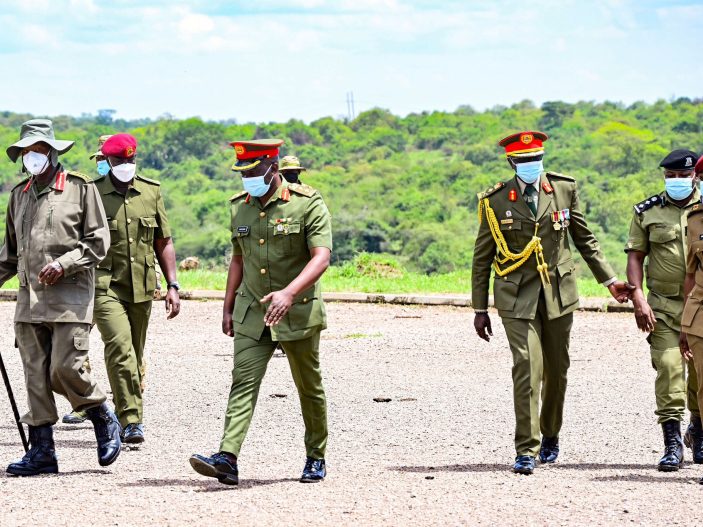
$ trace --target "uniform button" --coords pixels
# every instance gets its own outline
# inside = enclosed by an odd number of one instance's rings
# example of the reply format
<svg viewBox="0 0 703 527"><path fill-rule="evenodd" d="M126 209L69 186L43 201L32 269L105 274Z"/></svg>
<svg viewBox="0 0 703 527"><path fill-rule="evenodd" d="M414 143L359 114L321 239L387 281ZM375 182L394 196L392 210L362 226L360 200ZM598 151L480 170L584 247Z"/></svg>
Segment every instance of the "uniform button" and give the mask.
<svg viewBox="0 0 703 527"><path fill-rule="evenodd" d="M130 243L133 243L134 241L134 239L130 237L129 240Z"/></svg>
<svg viewBox="0 0 703 527"><path fill-rule="evenodd" d="M125 204L129 204L129 199L125 199Z"/></svg>
<svg viewBox="0 0 703 527"><path fill-rule="evenodd" d="M132 220L130 219L132 218L128 218L127 221L128 224L130 224Z"/></svg>
<svg viewBox="0 0 703 527"><path fill-rule="evenodd" d="M135 261L135 258L134 257L130 257L130 261L133 262Z"/></svg>
<svg viewBox="0 0 703 527"><path fill-rule="evenodd" d="M265 275L267 271L265 270L267 269L262 268L260 271L261 274L264 275Z"/></svg>
<svg viewBox="0 0 703 527"><path fill-rule="evenodd" d="M261 211L259 215L260 215L261 219L262 218L266 216L266 213L262 211Z"/></svg>
<svg viewBox="0 0 703 527"><path fill-rule="evenodd" d="M307 303L308 302L308 298L306 297L304 298L303 299L303 303Z"/></svg>
<svg viewBox="0 0 703 527"><path fill-rule="evenodd" d="M262 245L266 242L265 241L264 239L260 239L259 242L260 245Z"/></svg>

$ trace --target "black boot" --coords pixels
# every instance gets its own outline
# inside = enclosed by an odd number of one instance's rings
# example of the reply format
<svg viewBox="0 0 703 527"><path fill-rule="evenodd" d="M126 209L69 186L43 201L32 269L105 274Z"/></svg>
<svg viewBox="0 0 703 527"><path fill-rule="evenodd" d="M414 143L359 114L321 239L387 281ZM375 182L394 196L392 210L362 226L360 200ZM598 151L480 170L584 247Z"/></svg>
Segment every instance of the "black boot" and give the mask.
<svg viewBox="0 0 703 527"><path fill-rule="evenodd" d="M58 467L53 438L53 429L51 425L44 425L39 427L29 426L29 438L30 448L21 461L10 464L5 471L9 474L20 476L32 476L42 474L53 474L58 472Z"/></svg>
<svg viewBox="0 0 703 527"><path fill-rule="evenodd" d="M681 434L680 422L671 420L662 423L665 447L665 452L658 465L658 470L666 472L677 471L683 464L683 444Z"/></svg>
<svg viewBox="0 0 703 527"><path fill-rule="evenodd" d="M91 408L86 411L87 415L93 424L98 445L97 449L98 453L99 463L102 466L107 466L113 463L119 455L121 450L121 441L120 436L122 429L116 416L109 408L106 403L102 403L100 406Z"/></svg>
<svg viewBox="0 0 703 527"><path fill-rule="evenodd" d="M691 448L694 463L699 464L703 464L703 428L700 416L695 416L691 415L691 421L684 436L684 442L687 447Z"/></svg>

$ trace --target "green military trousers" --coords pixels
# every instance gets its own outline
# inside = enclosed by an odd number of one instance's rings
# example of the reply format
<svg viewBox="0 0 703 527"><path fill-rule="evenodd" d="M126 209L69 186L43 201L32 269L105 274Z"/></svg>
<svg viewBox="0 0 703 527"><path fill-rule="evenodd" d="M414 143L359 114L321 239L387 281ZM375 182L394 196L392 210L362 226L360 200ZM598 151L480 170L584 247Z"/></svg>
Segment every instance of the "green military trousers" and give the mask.
<svg viewBox="0 0 703 527"><path fill-rule="evenodd" d="M85 368L88 359L90 324L82 323L52 322L36 323L15 322L16 341L21 356L25 377L29 410L21 419L23 423L34 426L51 425L59 421L53 392L55 392L67 398L73 409L84 410L100 405L107 399Z"/></svg>
<svg viewBox="0 0 703 527"><path fill-rule="evenodd" d="M570 364L569 355L569 342L573 319L573 313L549 320L544 299L540 296L535 318L531 320L525 319L502 318L513 357L512 377L513 381L514 408L516 417L515 446L517 455L537 456L541 442L540 433L545 437L558 437L562 423L568 369ZM541 394L541 414L540 411L540 392Z"/></svg>
<svg viewBox="0 0 703 527"><path fill-rule="evenodd" d="M703 338L695 335L688 334L687 336L689 347L694 358L689 363L689 377L694 371L697 379L703 379ZM703 385L698 384L697 389L697 408L703 408Z"/></svg>
<svg viewBox="0 0 703 527"><path fill-rule="evenodd" d="M225 419L224 432L219 451L231 453L238 456L252 419L261 383L277 344L271 337L270 331L267 327L260 339L256 340L238 333L234 336L234 363L232 373L232 382ZM298 391L305 428L305 443L307 456L317 459L324 458L328 435L326 399L322 381L319 358L320 331L304 340L280 342L286 354L295 385Z"/></svg>
<svg viewBox="0 0 703 527"><path fill-rule="evenodd" d="M143 423L142 377L144 348L152 304L152 300L136 303L121 300L111 290L103 291L97 290L95 298L94 318L104 343L104 353L107 372L113 395L115 410L121 425Z"/></svg>
<svg viewBox="0 0 703 527"><path fill-rule="evenodd" d="M657 319L654 329L647 339L650 344L650 349L652 365L656 372L655 386L656 406L655 413L658 417L658 424L671 420L682 422L687 401L690 412L695 415L700 415L697 394L698 385L695 369L690 365L688 369L688 377L686 381L686 366L679 349L679 331L671 328L662 319Z"/></svg>

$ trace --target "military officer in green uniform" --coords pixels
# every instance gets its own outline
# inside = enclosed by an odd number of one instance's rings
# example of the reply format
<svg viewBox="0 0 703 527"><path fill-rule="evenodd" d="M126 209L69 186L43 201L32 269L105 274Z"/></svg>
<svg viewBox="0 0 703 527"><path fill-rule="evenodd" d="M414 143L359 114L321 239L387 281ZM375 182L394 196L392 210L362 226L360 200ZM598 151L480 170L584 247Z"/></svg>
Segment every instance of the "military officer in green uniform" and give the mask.
<svg viewBox="0 0 703 527"><path fill-rule="evenodd" d="M112 241L106 258L97 266L95 292L95 321L105 345L105 362L118 418L124 429L124 442L134 444L144 442L142 378L143 356L155 285L155 258L159 261L167 279L168 287L165 304L168 319L177 316L180 310L175 252L159 183L136 174L137 140L128 133L112 135L102 146L101 150L110 167L109 173L95 182L105 208Z"/></svg>
<svg viewBox="0 0 703 527"><path fill-rule="evenodd" d="M15 321L15 335L24 369L29 410L21 419L29 426L30 449L22 460L7 466L8 474L27 476L59 472L53 437L53 425L58 419L53 392L64 395L75 410L85 410L95 429L99 464L105 466L112 464L120 454L120 424L105 402L105 396L84 366L88 358L90 326L93 314L94 268L107 253L110 237L104 210L95 186L87 176L64 169L58 158L73 146L73 141L55 140L52 122L46 119L33 119L22 124L19 141L7 148L7 155L15 163L21 156L22 170L29 176L11 190L7 211L5 238L0 254L0 286L16 274L19 282Z"/></svg>
<svg viewBox="0 0 703 527"><path fill-rule="evenodd" d="M697 386L695 370L690 367L687 384L684 362L679 352L680 325L683 308L683 290L686 271L686 229L688 212L701 200L693 168L698 155L688 150L679 149L672 151L658 165L664 169L665 190L635 205L626 249L628 256L627 281L636 287L632 295L637 327L648 334L652 366L656 372L655 388L656 414L664 434L665 452L658 464L659 471L676 471L682 466L684 458L680 424L683 419L687 399L692 418L687 437L696 463L703 463L703 451L701 447L701 418L696 398ZM648 295L646 299L642 288L645 258Z"/></svg>
<svg viewBox="0 0 703 527"><path fill-rule="evenodd" d="M494 302L504 325L513 356L513 383L516 420L515 443L517 456L512 470L524 474L532 474L537 454L544 463L556 462L559 451L559 432L561 428L569 362L569 339L573 318L579 300L569 236L598 281L604 284L618 301L626 301L630 290L627 284L617 281L581 211L575 180L567 175L543 171L543 143L548 136L541 132L523 132L508 136L499 143L506 151L508 162L517 175L507 182L499 183L479 195L479 214L481 221L475 244L472 273L472 303L475 310L474 327L480 338L489 341L492 330L487 310L490 275L494 269Z"/></svg>
<svg viewBox="0 0 703 527"><path fill-rule="evenodd" d="M100 149L104 143L111 135L101 135L98 140L98 150L90 156L91 160L95 159L96 165L96 169L99 177L105 176L109 171L109 166L106 159L101 153ZM85 411L72 410L72 412L63 416L62 422L66 424L78 424L82 423L87 419L87 415ZM87 358L84 367L90 374L91 368L89 358L88 360Z"/></svg>
<svg viewBox="0 0 703 527"><path fill-rule="evenodd" d="M305 167L301 166L299 159L295 156L289 155L281 158L279 171L288 183L302 183L299 178L301 171L307 171Z"/></svg>
<svg viewBox="0 0 703 527"><path fill-rule="evenodd" d="M231 389L225 419L224 432L218 453L211 456L193 455L189 461L197 472L226 484L238 484L237 458L251 421L261 382L278 341L283 345L299 395L305 430L306 462L300 482L318 482L326 476L324 456L328 437L326 402L321 376L319 356L320 333L326 326L326 315L321 295L319 279L329 265L332 246L331 221L327 207L316 190L308 186L288 183L281 178L278 165L278 156L281 139L232 142L239 160L232 169L241 171L244 191L231 198L233 254L228 274L222 326L223 332L234 337L234 360Z"/></svg>

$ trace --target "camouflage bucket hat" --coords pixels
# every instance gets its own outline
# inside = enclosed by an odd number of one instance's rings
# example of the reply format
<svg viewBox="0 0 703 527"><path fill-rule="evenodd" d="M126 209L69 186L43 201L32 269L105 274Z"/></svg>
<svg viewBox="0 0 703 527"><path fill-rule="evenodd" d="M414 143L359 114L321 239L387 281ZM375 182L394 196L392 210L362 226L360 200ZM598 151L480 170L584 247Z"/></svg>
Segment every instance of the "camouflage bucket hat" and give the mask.
<svg viewBox="0 0 703 527"><path fill-rule="evenodd" d="M74 141L60 140L55 139L52 121L48 119L33 119L21 124L20 140L7 148L6 152L9 158L15 163L22 150L39 142L44 142L57 151L59 155L64 153L71 149L74 144Z"/></svg>
<svg viewBox="0 0 703 527"><path fill-rule="evenodd" d="M101 149L103 145L112 135L107 134L109 135L101 135L98 140L98 147L97 151L90 156L91 160L98 156L103 156Z"/></svg>
<svg viewBox="0 0 703 527"><path fill-rule="evenodd" d="M285 156L280 160L279 167L279 171L294 170L306 171L306 168L302 167L299 160L296 156Z"/></svg>

